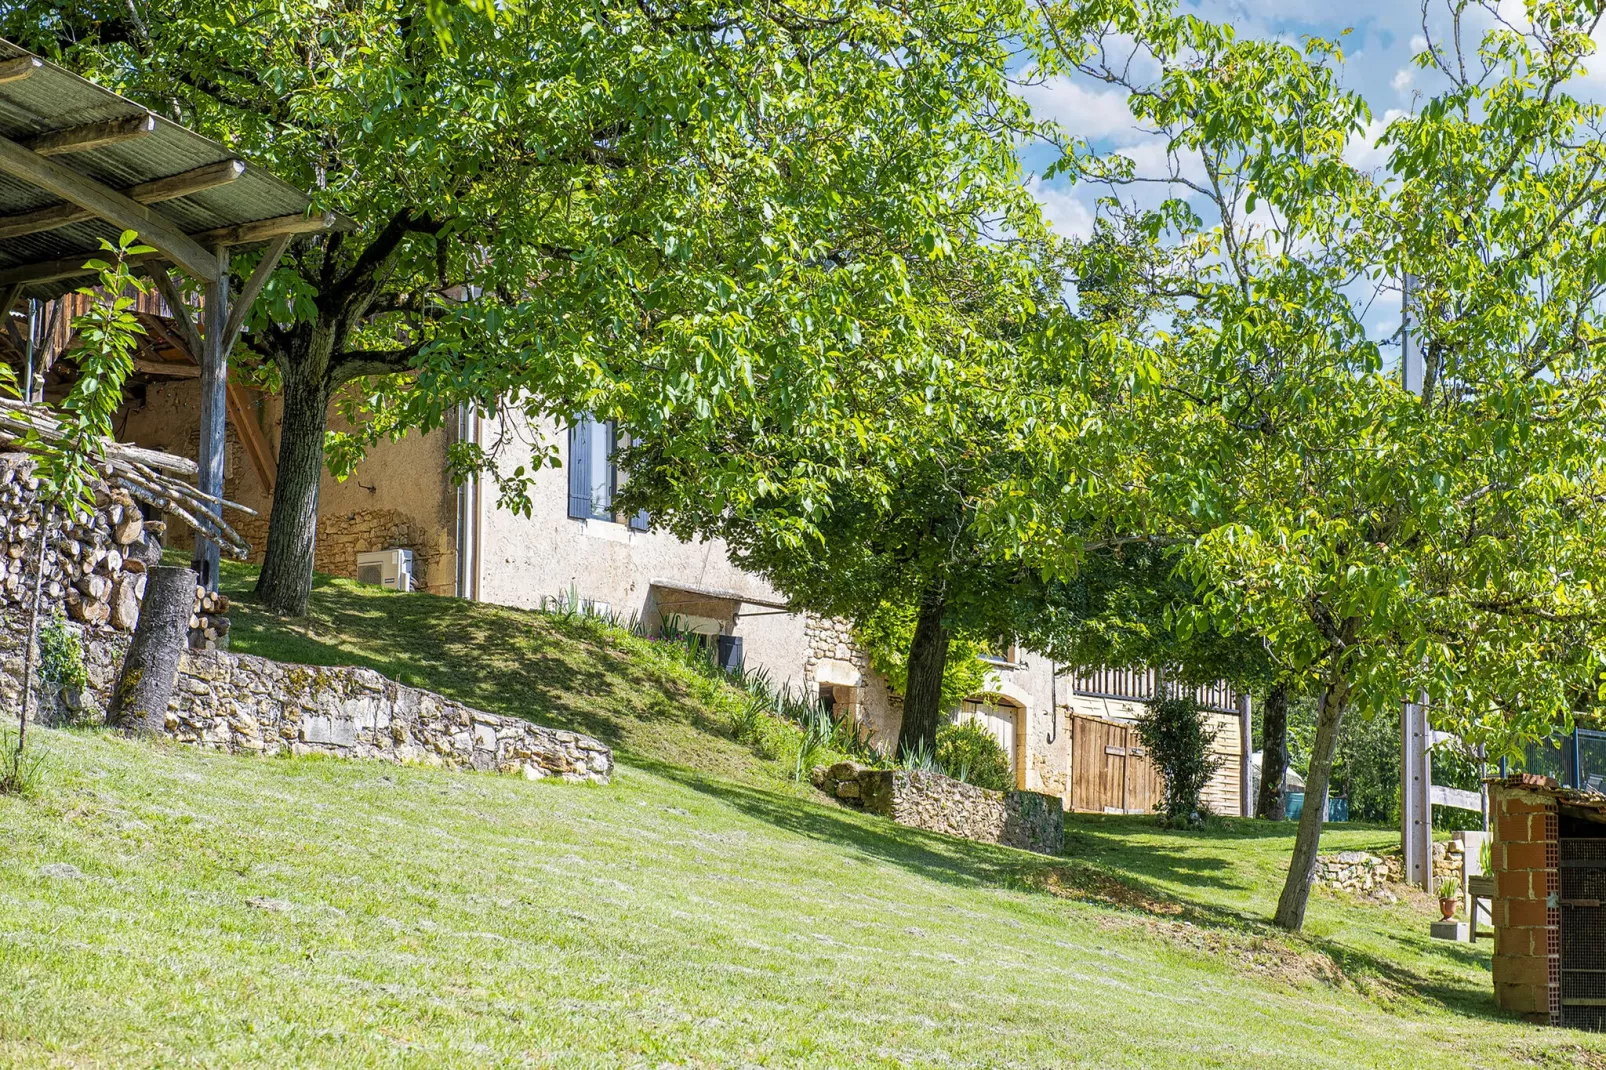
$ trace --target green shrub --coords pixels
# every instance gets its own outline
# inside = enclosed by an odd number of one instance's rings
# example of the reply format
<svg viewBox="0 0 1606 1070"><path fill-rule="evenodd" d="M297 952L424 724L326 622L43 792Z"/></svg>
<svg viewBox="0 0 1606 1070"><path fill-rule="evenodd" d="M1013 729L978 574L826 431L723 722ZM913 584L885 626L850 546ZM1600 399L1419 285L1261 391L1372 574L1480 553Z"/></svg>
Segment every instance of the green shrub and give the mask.
<svg viewBox="0 0 1606 1070"><path fill-rule="evenodd" d="M39 656L39 677L44 684L61 688L80 688L87 685L88 679L83 660L83 651L78 632L58 613L43 623L38 632Z"/></svg>
<svg viewBox="0 0 1606 1070"><path fill-rule="evenodd" d="M1165 783L1160 808L1170 824L1200 826L1206 811L1199 796L1222 761L1210 751L1216 732L1207 725L1202 710L1192 698L1176 698L1152 702L1137 724L1139 738Z"/></svg>
<svg viewBox="0 0 1606 1070"><path fill-rule="evenodd" d="M936 737L935 760L948 775L976 786L1003 791L1012 790L1015 785L1010 771L1008 756L992 734L974 721L960 724L946 723L939 728Z"/></svg>

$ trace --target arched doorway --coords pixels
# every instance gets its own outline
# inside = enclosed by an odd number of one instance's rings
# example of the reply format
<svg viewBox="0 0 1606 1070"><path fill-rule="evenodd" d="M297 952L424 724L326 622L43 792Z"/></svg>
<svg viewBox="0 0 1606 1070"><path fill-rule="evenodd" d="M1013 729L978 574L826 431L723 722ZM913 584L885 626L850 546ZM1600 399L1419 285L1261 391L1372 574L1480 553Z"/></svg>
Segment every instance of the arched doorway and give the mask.
<svg viewBox="0 0 1606 1070"><path fill-rule="evenodd" d="M1024 753L1026 714L1025 706L1012 697L994 693L977 695L961 701L956 717L956 723L974 723L986 729L997 741L1008 757L1011 774L1017 788L1025 788L1025 768Z"/></svg>

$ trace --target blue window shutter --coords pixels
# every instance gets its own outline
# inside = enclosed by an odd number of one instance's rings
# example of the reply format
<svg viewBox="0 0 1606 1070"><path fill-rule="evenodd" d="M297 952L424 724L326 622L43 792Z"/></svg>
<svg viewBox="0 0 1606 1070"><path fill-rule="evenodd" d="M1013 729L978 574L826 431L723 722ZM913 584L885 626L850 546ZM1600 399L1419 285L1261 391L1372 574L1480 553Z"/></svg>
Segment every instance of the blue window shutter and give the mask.
<svg viewBox="0 0 1606 1070"><path fill-rule="evenodd" d="M571 426L569 434L569 494L568 517L578 519L587 519L591 513L589 464L591 421L585 418L576 420Z"/></svg>

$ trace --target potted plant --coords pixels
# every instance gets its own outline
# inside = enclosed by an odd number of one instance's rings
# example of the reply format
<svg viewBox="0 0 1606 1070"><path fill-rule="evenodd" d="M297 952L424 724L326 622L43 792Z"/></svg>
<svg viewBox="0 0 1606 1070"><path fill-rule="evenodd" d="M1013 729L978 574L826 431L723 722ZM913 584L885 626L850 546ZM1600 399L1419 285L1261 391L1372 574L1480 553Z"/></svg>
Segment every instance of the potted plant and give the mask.
<svg viewBox="0 0 1606 1070"><path fill-rule="evenodd" d="M1446 876L1440 883L1438 890L1439 904L1442 915L1442 920L1449 921L1453 919L1459 900L1459 886L1454 877Z"/></svg>

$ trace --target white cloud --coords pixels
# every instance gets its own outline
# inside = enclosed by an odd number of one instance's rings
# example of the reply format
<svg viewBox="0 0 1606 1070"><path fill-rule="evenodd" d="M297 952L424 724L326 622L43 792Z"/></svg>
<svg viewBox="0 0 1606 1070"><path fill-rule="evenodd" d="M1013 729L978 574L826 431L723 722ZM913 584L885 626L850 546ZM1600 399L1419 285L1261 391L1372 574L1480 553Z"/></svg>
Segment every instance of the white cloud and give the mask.
<svg viewBox="0 0 1606 1070"><path fill-rule="evenodd" d="M1390 83L1392 89L1399 93L1403 93L1409 90L1414 83L1416 71L1409 66L1399 68L1395 73Z"/></svg>
<svg viewBox="0 0 1606 1070"><path fill-rule="evenodd" d="M1022 89L1022 94L1037 116L1056 121L1072 134L1093 141L1115 140L1124 142L1141 135L1126 102L1126 92L1116 89L1091 89L1063 76L1052 76Z"/></svg>
<svg viewBox="0 0 1606 1070"><path fill-rule="evenodd" d="M1060 186L1049 186L1036 178L1028 183L1027 189L1042 204L1044 216L1055 232L1063 237L1086 238L1092 234L1094 221L1093 211L1074 189Z"/></svg>
<svg viewBox="0 0 1606 1070"><path fill-rule="evenodd" d="M1394 108L1387 110L1382 116L1371 119L1361 133L1352 136L1345 148L1344 159L1356 168L1369 171L1381 167L1387 162L1389 150L1378 146L1377 141L1392 122L1406 114L1402 109Z"/></svg>

